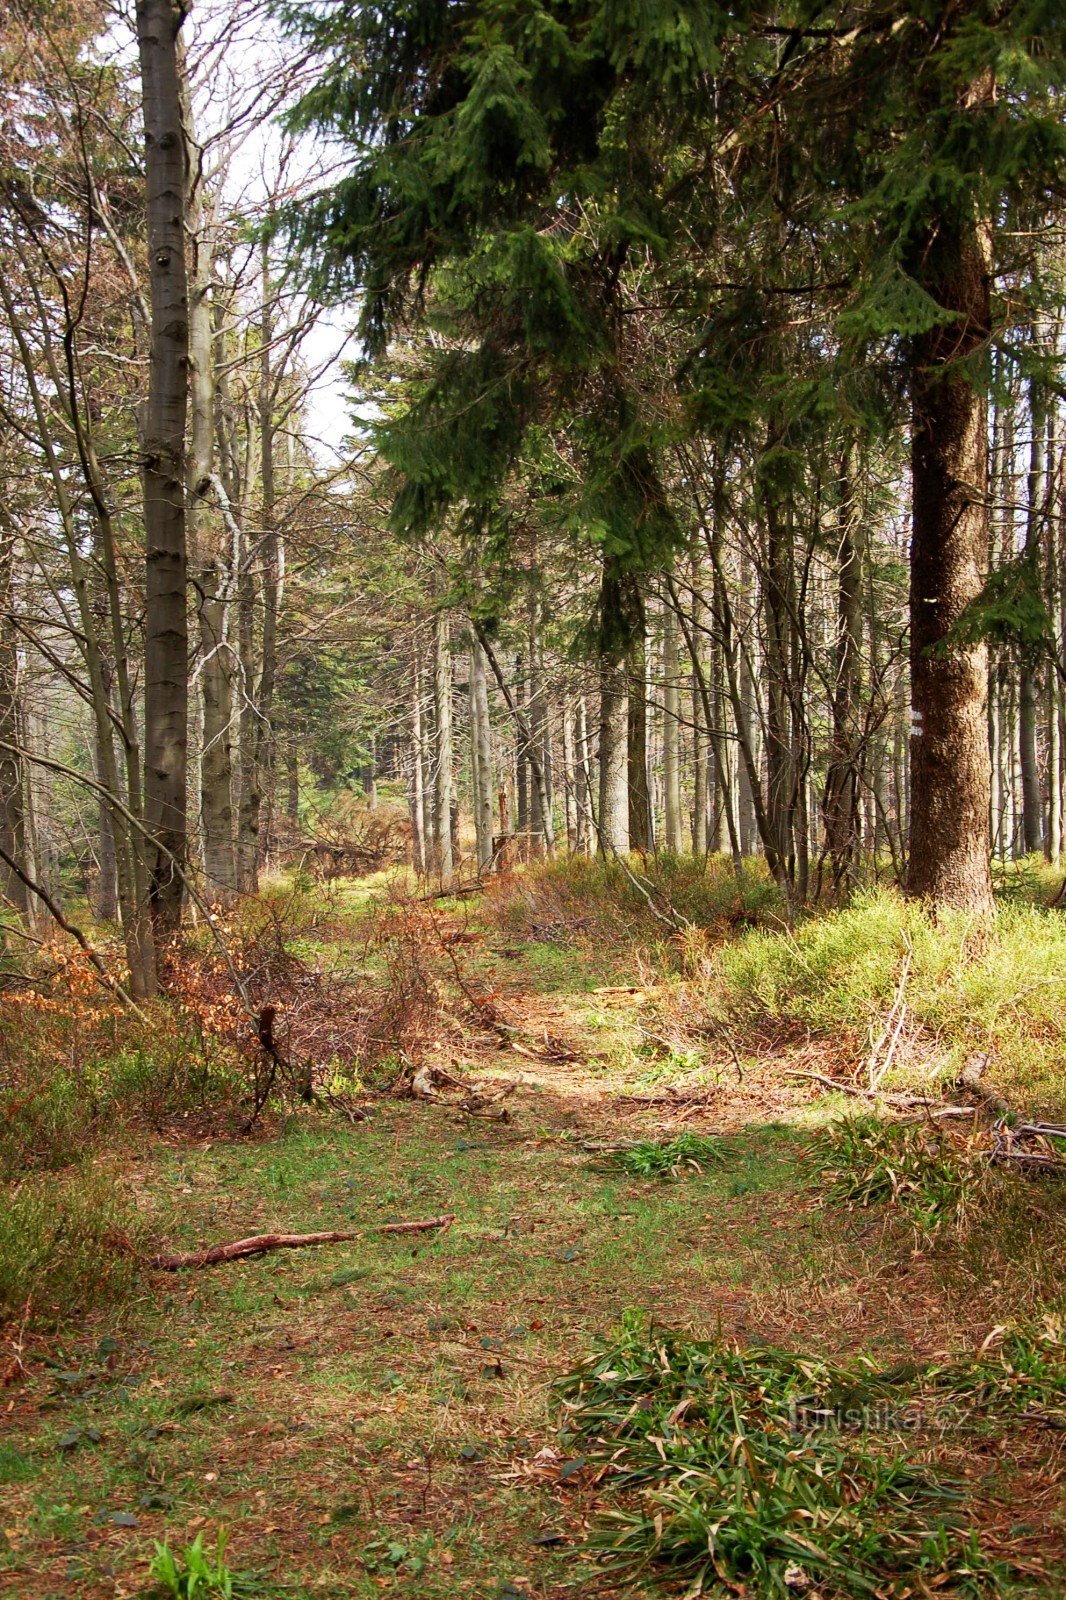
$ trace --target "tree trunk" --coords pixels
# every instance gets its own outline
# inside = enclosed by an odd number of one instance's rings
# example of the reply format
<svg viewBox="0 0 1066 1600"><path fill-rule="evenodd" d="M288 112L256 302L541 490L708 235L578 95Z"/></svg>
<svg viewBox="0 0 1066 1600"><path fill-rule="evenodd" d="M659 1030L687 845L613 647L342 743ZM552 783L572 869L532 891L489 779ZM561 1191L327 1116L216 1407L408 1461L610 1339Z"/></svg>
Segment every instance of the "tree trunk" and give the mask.
<svg viewBox="0 0 1066 1600"><path fill-rule="evenodd" d="M646 640L642 627L640 639L631 647L629 659L628 728L628 799L630 848L641 851L653 850L654 844L648 764L648 739Z"/></svg>
<svg viewBox="0 0 1066 1600"><path fill-rule="evenodd" d="M449 637L449 621L446 613L442 610L437 617L434 684L437 734L435 810L434 825L436 849L436 865L442 886L447 887L452 883L455 867L453 824L452 667Z"/></svg>
<svg viewBox="0 0 1066 1600"><path fill-rule="evenodd" d="M473 798L478 867L481 872L491 868L494 856L493 831L493 797L494 783L491 746L491 732L485 655L479 641L473 636L470 648L470 715L473 776Z"/></svg>
<svg viewBox="0 0 1066 1600"><path fill-rule="evenodd" d="M590 854L595 834L595 820L591 812L592 797L586 696L583 692L578 698L575 710L574 738L575 742L575 848L578 854Z"/></svg>
<svg viewBox="0 0 1066 1600"><path fill-rule="evenodd" d="M185 465L184 453L188 370L188 308L185 251L185 148L178 38L185 12L171 0L138 0L136 14L143 94L147 235L151 313L149 375L143 446L146 553L145 637L145 819L154 843L149 864L152 913L162 932L173 932L180 922L186 843L186 778L188 702L188 645L186 595Z"/></svg>
<svg viewBox="0 0 1066 1600"><path fill-rule="evenodd" d="M682 850L682 821L680 767L680 698L677 620L671 607L667 605L664 610L663 661L663 790L664 842L666 849L676 853Z"/></svg>
<svg viewBox="0 0 1066 1600"><path fill-rule="evenodd" d="M988 547L986 398L958 367L963 357L979 358L990 330L989 245L976 226L942 224L925 255L923 286L957 318L918 337L912 357L912 465L913 509L910 592L912 705L913 709L909 890L937 907L956 907L985 919L993 914L989 850L990 766L986 727L986 646L945 643L950 630L982 589Z"/></svg>
<svg viewBox="0 0 1066 1600"><path fill-rule="evenodd" d="M858 697L862 639L862 571L856 536L859 525L854 452L849 450L842 458L839 481L840 498L837 559L836 669L833 695L831 743L823 806L826 852L830 860L834 887L855 879L860 842L859 776L857 758L859 727Z"/></svg>
<svg viewBox="0 0 1066 1600"><path fill-rule="evenodd" d="M628 760L628 674L625 661L616 655L604 654L600 662L599 785L598 835L600 852L605 855L628 853L630 846L630 814Z"/></svg>
<svg viewBox="0 0 1066 1600"><path fill-rule="evenodd" d="M29 870L25 858L24 776L21 749L18 680L18 658L13 620L12 568L13 550L5 530L0 529L0 689L0 847L25 870ZM25 917L30 911L29 891L13 869L0 860L0 899Z"/></svg>
<svg viewBox="0 0 1066 1600"><path fill-rule="evenodd" d="M191 136L191 107L184 96L190 178L188 216L191 257L189 313L190 426L187 492L187 543L194 572L200 656L199 673L202 713L199 812L201 843L208 900L229 905L236 887L233 821L232 723L233 713L228 616L229 580L223 552L228 550L229 535L223 519L221 537L213 535L211 498L214 487L215 392L214 375L215 334L210 300L213 260L209 223L203 210L202 157Z"/></svg>
<svg viewBox="0 0 1066 1600"><path fill-rule="evenodd" d="M1019 693L1019 761L1022 789L1022 822L1024 851L1029 854L1042 851L1044 843L1044 820L1037 745L1040 695L1037 662L1032 652L1022 647ZM1046 409L1041 385L1034 379L1029 385L1029 405L1031 434L1027 492L1026 534L1024 551L1034 584L1038 581L1043 492L1043 462Z"/></svg>
<svg viewBox="0 0 1066 1600"><path fill-rule="evenodd" d="M424 873L428 870L431 854L427 797L425 740L423 725L423 695L420 650L416 643L412 671L411 719L411 777L409 789L409 804L412 828L412 845L413 865L416 872Z"/></svg>

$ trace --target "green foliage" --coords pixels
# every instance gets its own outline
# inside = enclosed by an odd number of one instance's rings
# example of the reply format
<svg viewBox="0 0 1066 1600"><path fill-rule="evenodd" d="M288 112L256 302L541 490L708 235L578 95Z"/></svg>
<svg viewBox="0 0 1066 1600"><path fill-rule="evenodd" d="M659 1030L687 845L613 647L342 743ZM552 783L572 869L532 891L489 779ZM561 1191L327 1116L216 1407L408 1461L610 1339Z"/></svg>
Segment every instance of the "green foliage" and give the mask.
<svg viewBox="0 0 1066 1600"><path fill-rule="evenodd" d="M633 1575L653 1566L690 1581L689 1594L717 1592L719 1584L767 1600L783 1600L792 1590L825 1584L833 1595L874 1596L894 1588L953 1585L953 1592L974 1595L993 1588L995 1573L959 1515L959 1486L868 1440L862 1428L875 1407L898 1404L901 1387L890 1377L762 1347L748 1349L661 1332L630 1316L614 1338L558 1385L568 1437L621 1488L638 1490L636 1501L608 1512L589 1541L611 1568Z"/></svg>
<svg viewBox="0 0 1066 1600"><path fill-rule="evenodd" d="M816 1149L828 1198L864 1208L888 1203L903 1208L923 1237L932 1238L944 1227L958 1223L976 1202L988 1174L987 1156L977 1149L961 1148L950 1140L942 1127L928 1122L884 1122L873 1115L849 1117L821 1132Z"/></svg>
<svg viewBox="0 0 1066 1600"><path fill-rule="evenodd" d="M199 1037L172 1012L159 1006L153 1019L142 1024L127 1016L118 1027L112 1014L81 1009L20 1012L17 1030L6 1016L0 1022L0 1184L32 1169L58 1169L81 1160L105 1139L112 1148L125 1130L141 1121L151 1125L207 1108L217 1111L235 1101L242 1087L232 1065L211 1039Z"/></svg>
<svg viewBox="0 0 1066 1600"><path fill-rule="evenodd" d="M28 1178L2 1196L0 1207L0 1321L27 1316L34 1322L55 1323L67 1321L95 1307L118 1304L134 1289L139 1273L139 1245L144 1230L135 1210L111 1173L86 1166L62 1176L42 1175Z"/></svg>
<svg viewBox="0 0 1066 1600"><path fill-rule="evenodd" d="M976 930L967 916L944 913L934 923L919 905L888 889L859 894L846 908L806 919L792 932L756 929L714 951L702 968L701 997L740 1034L754 1038L785 1035L813 1037L842 1048L854 1062L869 1045L871 1027L876 1032L893 1003L904 965L908 964L903 993L911 1030L918 1030L912 1070L927 1087L932 1074L948 1077L958 1073L971 1051L990 1053L990 1075L1009 1099L1055 1114L1065 1105L1061 1063L1066 1043L1066 919L1059 912L1024 903L1001 904L994 930Z"/></svg>
<svg viewBox="0 0 1066 1600"><path fill-rule="evenodd" d="M631 1146L611 1153L611 1164L633 1177L649 1179L676 1178L687 1172L702 1173L706 1166L720 1165L725 1157L720 1139L697 1135L689 1129L667 1141L643 1140Z"/></svg>
<svg viewBox="0 0 1066 1600"><path fill-rule="evenodd" d="M515 931L527 931L541 939L547 932L560 945L580 939L623 953L627 942L661 945L666 934L663 913L706 933L726 933L734 927L773 921L783 910L781 895L761 859L746 860L739 880L726 857L695 858L665 852L631 865L631 877L617 861L579 857L539 865L493 891L499 916ZM686 937L682 932L673 941L672 952L684 962Z"/></svg>
<svg viewBox="0 0 1066 1600"><path fill-rule="evenodd" d="M1041 576L1035 555L1023 555L998 567L990 574L979 596L969 604L942 643L943 654L982 640L1001 646L1013 646L1030 656L1042 656L1055 649L1055 630L1044 596Z"/></svg>
<svg viewBox="0 0 1066 1600"><path fill-rule="evenodd" d="M177 1557L167 1543L155 1543L155 1554L150 1565L150 1576L162 1594L177 1600L209 1600L213 1597L229 1600L252 1592L247 1581L233 1573L224 1560L228 1534L220 1528L213 1559L203 1548L203 1535L199 1532Z"/></svg>

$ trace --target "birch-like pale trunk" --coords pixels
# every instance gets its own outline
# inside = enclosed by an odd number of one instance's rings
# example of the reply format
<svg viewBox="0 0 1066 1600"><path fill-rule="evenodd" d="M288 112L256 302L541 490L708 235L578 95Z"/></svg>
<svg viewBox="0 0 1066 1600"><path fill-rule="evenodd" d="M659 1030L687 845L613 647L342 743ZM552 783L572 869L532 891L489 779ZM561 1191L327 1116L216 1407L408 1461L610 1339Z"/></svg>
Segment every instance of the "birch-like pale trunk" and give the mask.
<svg viewBox="0 0 1066 1600"><path fill-rule="evenodd" d="M190 407L187 517L188 547L194 575L199 651L197 670L201 703L201 730L199 772L199 817L201 854L208 900L228 906L236 889L233 795L233 702L229 622L231 589L230 532L215 507L215 332L211 298L213 260L212 223L204 203L202 154L192 138L191 107L186 95L185 115L189 154L188 222L190 243L189 324Z"/></svg>
<svg viewBox="0 0 1066 1600"><path fill-rule="evenodd" d="M438 614L435 638L434 686L437 742L434 828L436 853L435 865L443 887L448 887L454 879L455 865L455 843L453 835L453 799L452 664L449 619L443 610Z"/></svg>
<svg viewBox="0 0 1066 1600"><path fill-rule="evenodd" d="M599 780L598 834L600 854L628 854L630 843L628 668L624 658L606 653L600 660Z"/></svg>
<svg viewBox="0 0 1066 1600"><path fill-rule="evenodd" d="M487 871L492 867L494 856L493 829L493 804L494 782L486 661L483 649L474 634L470 647L470 709L474 815L478 866L480 871Z"/></svg>

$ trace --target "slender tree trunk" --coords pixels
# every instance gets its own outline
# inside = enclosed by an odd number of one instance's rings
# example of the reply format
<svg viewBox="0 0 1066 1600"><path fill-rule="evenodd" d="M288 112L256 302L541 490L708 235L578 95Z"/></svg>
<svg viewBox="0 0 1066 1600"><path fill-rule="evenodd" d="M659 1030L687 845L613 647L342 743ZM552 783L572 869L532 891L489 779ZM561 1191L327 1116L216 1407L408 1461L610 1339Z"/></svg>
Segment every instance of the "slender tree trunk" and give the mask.
<svg viewBox="0 0 1066 1600"><path fill-rule="evenodd" d="M423 873L428 871L432 853L426 768L426 751L423 721L423 692L421 658L419 647L416 642L412 670L411 721L411 780L409 792L413 847L413 864L416 872Z"/></svg>
<svg viewBox="0 0 1066 1600"><path fill-rule="evenodd" d="M575 710L575 758L576 762L575 781L575 848L578 854L590 854L595 836L595 820L591 813L592 792L586 695L582 693L578 698Z"/></svg>
<svg viewBox="0 0 1066 1600"><path fill-rule="evenodd" d="M601 854L628 853L630 846L630 813L628 757L628 673L624 659L606 653L600 661L599 783L598 831Z"/></svg>
<svg viewBox="0 0 1066 1600"><path fill-rule="evenodd" d="M708 753L711 729L706 725L700 679L695 657L701 651L704 635L703 624L706 612L705 603L698 590L699 570L695 556L693 556L692 591L692 618L691 707L693 759L693 807L691 821L692 850L695 855L705 857L708 850L708 811L709 807L708 778Z"/></svg>
<svg viewBox="0 0 1066 1600"><path fill-rule="evenodd" d="M668 605L664 608L663 663L663 790L664 842L667 849L677 854L682 848L682 826L680 748L680 694L677 622L673 609Z"/></svg>
<svg viewBox="0 0 1066 1600"><path fill-rule="evenodd" d="M629 840L631 850L648 851L654 849L651 800L649 781L646 637L642 624L640 637L631 648L629 658L629 684L627 717L628 745L627 753L628 779Z"/></svg>
<svg viewBox="0 0 1066 1600"><path fill-rule="evenodd" d="M448 887L453 881L455 866L453 823L452 663L450 647L450 632L447 614L442 610L437 617L434 683L437 738L436 796L434 826L437 855L436 865L443 886Z"/></svg>
<svg viewBox="0 0 1066 1600"><path fill-rule="evenodd" d="M213 533L211 499L214 489L215 392L214 377L215 334L211 305L212 254L209 223L204 211L202 187L202 155L192 141L190 108L186 94L185 112L190 176L188 214L191 255L189 315L190 420L187 502L187 537L195 584L200 659L198 664L202 709L199 809L202 852L208 899L228 905L236 887L233 817L232 730L233 712L228 633L228 576L222 554L230 539L224 523L221 539Z"/></svg>
<svg viewBox="0 0 1066 1600"><path fill-rule="evenodd" d="M859 777L857 754L859 727L859 692L862 640L862 572L856 537L858 526L854 451L848 451L842 460L839 481L840 507L838 533L836 645L830 757L823 807L827 854L830 858L834 887L855 879L860 842Z"/></svg>
<svg viewBox="0 0 1066 1600"><path fill-rule="evenodd" d="M1037 663L1032 652L1022 647L1019 695L1019 762L1022 791L1022 822L1024 852L1031 853L1042 851L1044 844L1044 820L1038 756L1038 730L1040 694ZM1039 572L1041 514L1043 498L1043 464L1046 411L1041 385L1034 379L1029 386L1029 408L1031 433L1027 493L1026 533L1024 552L1035 585Z"/></svg>
<svg viewBox="0 0 1066 1600"><path fill-rule="evenodd" d="M911 681L913 714L909 889L935 906L954 906L983 918L993 915L988 835L990 770L986 725L987 653L983 644L960 646L946 641L951 628L982 589L988 546L986 400L957 364L965 357L978 357L990 330L990 275L988 241L973 225L953 228L945 221L927 251L924 286L957 318L922 335L915 342L912 371Z"/></svg>
<svg viewBox="0 0 1066 1600"><path fill-rule="evenodd" d="M473 802L478 866L480 871L490 870L494 857L493 828L493 801L494 781L491 746L491 732L485 655L480 643L474 634L470 647L470 714L473 775Z"/></svg>
<svg viewBox="0 0 1066 1600"><path fill-rule="evenodd" d="M543 853L551 831L551 757L547 702L544 679L542 639L540 635L541 623L541 608L538 602L531 607L529 634L529 699L528 703L529 745L536 755L544 783L533 782L530 787L530 845L532 853L537 856Z"/></svg>
<svg viewBox="0 0 1066 1600"><path fill-rule="evenodd" d="M24 775L21 748L19 704L19 666L13 618L13 549L4 529L0 526L0 846L28 873L29 865L25 859ZM30 909L29 891L13 869L0 860L0 898L25 917Z"/></svg>
<svg viewBox="0 0 1066 1600"><path fill-rule="evenodd" d="M185 251L185 145L178 38L185 11L171 0L138 0L136 11L143 94L147 233L151 313L149 377L143 446L146 549L145 642L145 818L155 845L150 862L152 910L162 932L173 932L180 922L186 843L186 783L188 700L188 642L186 600L185 448L188 366L188 302Z"/></svg>

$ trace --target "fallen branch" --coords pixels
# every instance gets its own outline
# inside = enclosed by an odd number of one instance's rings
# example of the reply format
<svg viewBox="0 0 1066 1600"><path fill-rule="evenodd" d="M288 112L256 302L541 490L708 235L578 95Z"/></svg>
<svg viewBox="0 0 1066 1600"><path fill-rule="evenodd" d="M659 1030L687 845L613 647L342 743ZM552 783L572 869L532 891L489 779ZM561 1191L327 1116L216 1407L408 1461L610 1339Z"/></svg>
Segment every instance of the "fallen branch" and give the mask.
<svg viewBox="0 0 1066 1600"><path fill-rule="evenodd" d="M398 1222L381 1225L379 1232L392 1234L420 1232L436 1229L446 1230L456 1219L455 1214L443 1214L437 1217L419 1221Z"/></svg>
<svg viewBox="0 0 1066 1600"><path fill-rule="evenodd" d="M228 1244L218 1245L187 1253L156 1255L150 1262L154 1268L170 1271L207 1266L249 1257L277 1249L294 1248L336 1242L351 1242L359 1237L357 1232L332 1230L305 1234L266 1234L247 1237Z"/></svg>
<svg viewBox="0 0 1066 1600"><path fill-rule="evenodd" d="M161 1254L151 1258L151 1266L160 1270L171 1271L208 1266L250 1257L278 1249L297 1248L337 1242L351 1242L361 1237L358 1232L347 1230L331 1230L305 1234L266 1234L247 1237L228 1244L218 1245L187 1253ZM378 1231L389 1234L416 1232L447 1228L455 1219L455 1214L448 1214L425 1220L382 1224Z"/></svg>

